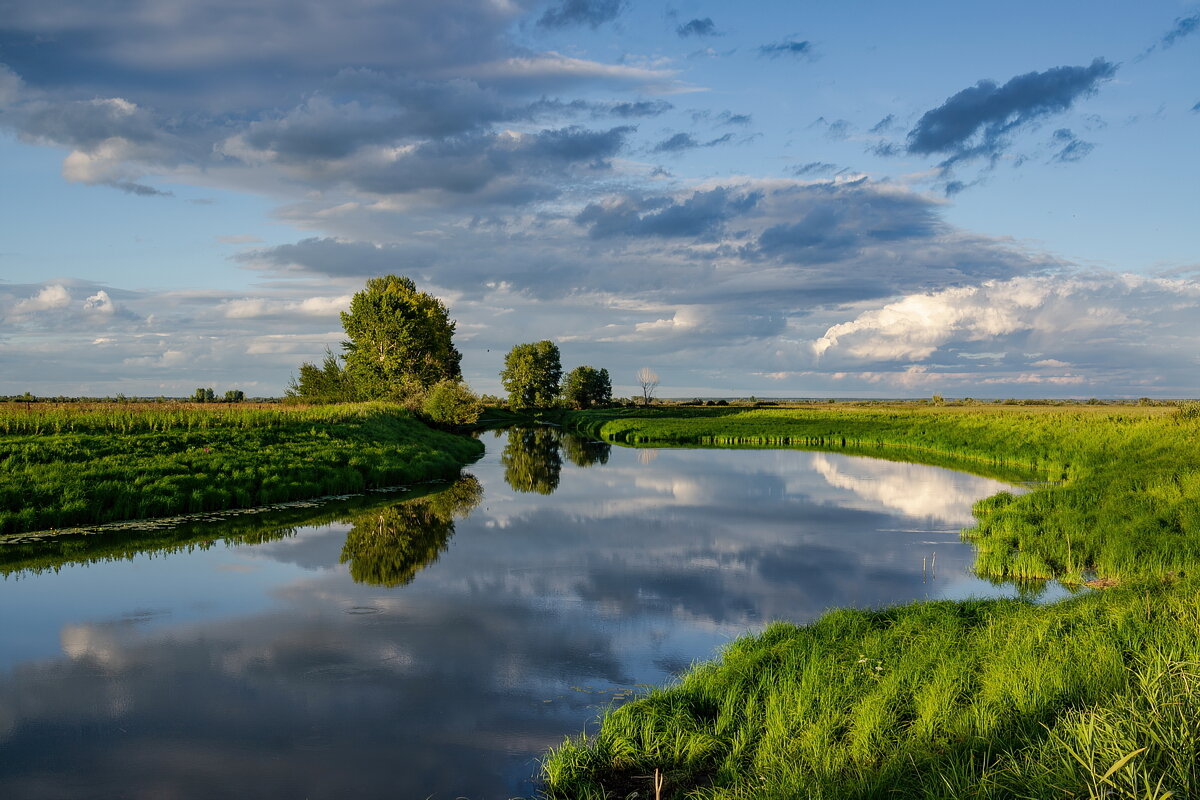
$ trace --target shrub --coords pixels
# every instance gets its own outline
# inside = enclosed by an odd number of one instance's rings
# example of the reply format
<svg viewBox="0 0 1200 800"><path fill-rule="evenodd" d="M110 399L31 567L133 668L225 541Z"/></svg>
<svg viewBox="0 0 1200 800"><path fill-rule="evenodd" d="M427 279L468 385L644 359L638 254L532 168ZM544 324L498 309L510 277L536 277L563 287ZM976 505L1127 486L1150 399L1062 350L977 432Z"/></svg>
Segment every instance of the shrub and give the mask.
<svg viewBox="0 0 1200 800"><path fill-rule="evenodd" d="M449 380L444 380L431 387L425 395L420 412L430 421L438 425L453 426L462 426L471 424L478 420L483 406L478 397L464 384Z"/></svg>

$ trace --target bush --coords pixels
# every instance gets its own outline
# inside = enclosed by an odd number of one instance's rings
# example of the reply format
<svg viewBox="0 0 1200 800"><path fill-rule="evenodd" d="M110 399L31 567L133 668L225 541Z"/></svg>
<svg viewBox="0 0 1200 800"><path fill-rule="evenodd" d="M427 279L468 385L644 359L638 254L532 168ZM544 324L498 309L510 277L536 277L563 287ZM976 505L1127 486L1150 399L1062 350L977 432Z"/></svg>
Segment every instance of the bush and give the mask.
<svg viewBox="0 0 1200 800"><path fill-rule="evenodd" d="M421 408L422 415L435 424L446 426L462 426L471 424L478 420L483 407L478 397L464 384L449 380L444 380L431 387L425 395Z"/></svg>

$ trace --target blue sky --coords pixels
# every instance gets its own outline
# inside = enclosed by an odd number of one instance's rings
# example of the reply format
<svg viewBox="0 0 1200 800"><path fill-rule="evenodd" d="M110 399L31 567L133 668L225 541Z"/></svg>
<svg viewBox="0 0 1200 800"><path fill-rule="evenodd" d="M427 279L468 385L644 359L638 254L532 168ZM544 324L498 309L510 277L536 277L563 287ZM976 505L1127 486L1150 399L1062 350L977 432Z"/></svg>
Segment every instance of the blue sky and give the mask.
<svg viewBox="0 0 1200 800"><path fill-rule="evenodd" d="M372 274L406 274L450 305L467 380L479 391L496 392L503 354L516 343L546 338L559 342L565 364L607 367L619 391L633 392L633 372L646 365L660 373L662 395L1084 397L1200 395L1200 158L1200 4L1184 3L841 4L480 0L347 1L336 8L316 0L1 0L0 22L0 393L183 395L200 385L277 396L302 360L315 360L341 340L338 312Z"/></svg>

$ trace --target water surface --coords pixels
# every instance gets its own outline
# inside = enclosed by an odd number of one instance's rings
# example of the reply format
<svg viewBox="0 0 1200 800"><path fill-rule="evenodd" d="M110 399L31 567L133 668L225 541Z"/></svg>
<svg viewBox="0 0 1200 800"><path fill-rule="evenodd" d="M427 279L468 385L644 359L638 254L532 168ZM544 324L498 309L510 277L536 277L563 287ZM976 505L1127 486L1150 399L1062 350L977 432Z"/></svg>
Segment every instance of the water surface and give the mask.
<svg viewBox="0 0 1200 800"><path fill-rule="evenodd" d="M797 450L633 450L575 439L548 428L485 435L489 453L445 492L370 499L272 517L195 525L177 536L188 544L87 563L90 544L60 562L0 553L0 631L0 797L259 798L503 798L533 794L537 755L579 731L606 705L671 678L737 636L777 619L807 622L833 606L869 607L921 599L1015 594L971 576L972 549L958 540L975 500L1009 487L991 480L932 467Z"/></svg>

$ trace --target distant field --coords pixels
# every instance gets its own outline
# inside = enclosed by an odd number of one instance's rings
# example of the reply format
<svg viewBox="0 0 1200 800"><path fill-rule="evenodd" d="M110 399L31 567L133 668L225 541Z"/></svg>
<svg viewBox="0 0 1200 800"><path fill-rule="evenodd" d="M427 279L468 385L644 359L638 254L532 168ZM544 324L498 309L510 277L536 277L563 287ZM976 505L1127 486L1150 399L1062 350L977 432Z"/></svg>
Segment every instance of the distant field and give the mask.
<svg viewBox="0 0 1200 800"><path fill-rule="evenodd" d="M0 534L252 506L450 476L483 451L475 440L428 429L399 407L377 404L302 407L273 404L201 404L197 403L0 403Z"/></svg>

